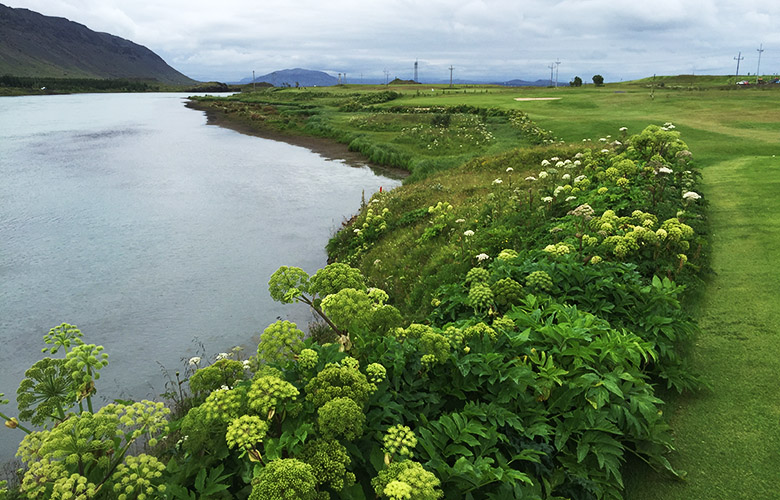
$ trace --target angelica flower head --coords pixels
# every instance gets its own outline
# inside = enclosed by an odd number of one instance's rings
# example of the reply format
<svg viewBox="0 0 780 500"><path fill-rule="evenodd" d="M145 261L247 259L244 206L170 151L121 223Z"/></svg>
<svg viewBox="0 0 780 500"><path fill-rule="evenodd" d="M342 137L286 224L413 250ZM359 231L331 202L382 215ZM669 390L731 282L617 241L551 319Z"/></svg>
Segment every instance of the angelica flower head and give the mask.
<svg viewBox="0 0 780 500"><path fill-rule="evenodd" d="M685 200L694 200L694 201L699 199L702 197L697 193L692 191L688 191L683 194L682 197Z"/></svg>
<svg viewBox="0 0 780 500"><path fill-rule="evenodd" d="M506 172L509 173L513 172L514 169L511 167L507 167Z"/></svg>
<svg viewBox="0 0 780 500"><path fill-rule="evenodd" d="M548 178L548 173L545 171L540 171L538 175L539 179L545 179L547 176Z"/></svg>
<svg viewBox="0 0 780 500"><path fill-rule="evenodd" d="M189 366L198 366L200 363L202 358L198 356L197 356L190 358L188 362Z"/></svg>
<svg viewBox="0 0 780 500"><path fill-rule="evenodd" d="M502 183L503 182L502 179L498 178L492 182L493 185L497 185Z"/></svg>
<svg viewBox="0 0 780 500"><path fill-rule="evenodd" d="M660 167L657 172L658 173L665 174L669 174L673 173L673 170L667 167Z"/></svg>
<svg viewBox="0 0 780 500"><path fill-rule="evenodd" d="M536 177L533 176L529 176L524 179L527 181L536 181Z"/></svg>
<svg viewBox="0 0 780 500"><path fill-rule="evenodd" d="M489 255L488 255L484 253L479 253L481 254L476 255L477 260L480 262L484 261L490 258Z"/></svg>
<svg viewBox="0 0 780 500"><path fill-rule="evenodd" d="M463 234L464 236L469 237L474 236L474 234L475 234L473 230L465 230Z"/></svg>

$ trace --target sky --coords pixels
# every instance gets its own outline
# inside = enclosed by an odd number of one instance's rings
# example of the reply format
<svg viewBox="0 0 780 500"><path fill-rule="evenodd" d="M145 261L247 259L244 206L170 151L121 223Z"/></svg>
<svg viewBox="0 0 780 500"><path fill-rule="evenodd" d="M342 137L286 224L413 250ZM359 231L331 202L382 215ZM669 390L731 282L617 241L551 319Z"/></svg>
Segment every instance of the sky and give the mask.
<svg viewBox="0 0 780 500"><path fill-rule="evenodd" d="M780 73L780 1L746 2L731 0L392 0L0 0L10 7L27 8L45 15L64 17L93 29L125 38L153 50L175 69L196 80L229 82L295 67L346 74L348 83L388 77L412 78L414 61L418 59L420 82L448 81L452 65L454 79L492 81L550 79L552 65L561 83L579 76L587 83L598 73L609 83L657 75L700 74L734 74L740 52L740 75L755 74L760 65L761 74Z"/></svg>

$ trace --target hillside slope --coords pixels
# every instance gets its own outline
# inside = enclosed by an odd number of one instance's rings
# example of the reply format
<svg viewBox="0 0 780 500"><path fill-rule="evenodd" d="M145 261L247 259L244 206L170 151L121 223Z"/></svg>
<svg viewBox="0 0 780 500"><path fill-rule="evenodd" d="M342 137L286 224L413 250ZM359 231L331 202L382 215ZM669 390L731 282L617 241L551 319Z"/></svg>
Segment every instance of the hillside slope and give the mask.
<svg viewBox="0 0 780 500"><path fill-rule="evenodd" d="M170 67L163 59L147 48L122 38L105 33L95 32L83 25L62 18L45 16L27 9L16 9L0 4L0 75L71 78L124 78L154 80L169 84L192 84L193 80Z"/></svg>

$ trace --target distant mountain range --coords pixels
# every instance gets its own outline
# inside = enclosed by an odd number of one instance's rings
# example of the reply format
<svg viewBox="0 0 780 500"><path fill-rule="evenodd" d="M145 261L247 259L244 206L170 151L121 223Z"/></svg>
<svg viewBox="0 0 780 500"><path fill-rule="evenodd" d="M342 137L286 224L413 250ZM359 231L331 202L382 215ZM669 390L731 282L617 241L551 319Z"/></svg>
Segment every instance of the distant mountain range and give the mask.
<svg viewBox="0 0 780 500"><path fill-rule="evenodd" d="M115 78L153 80L168 84L191 84L196 82L172 68L163 59L147 48L122 38L105 33L95 32L83 25L62 18L46 16L26 9L13 8L0 4L0 75L35 77L81 78Z"/></svg>
<svg viewBox="0 0 780 500"><path fill-rule="evenodd" d="M293 87L333 86L339 83L339 79L321 71L295 68L276 71L256 77L254 82L269 84L276 87L288 86ZM453 85L484 84L489 84L518 87L523 86L536 86L545 87L551 85L549 80L528 81L517 79L501 82L485 80L474 80L454 79ZM358 77L352 77L344 74L342 83L384 84L384 80L368 78L362 80ZM449 84L449 80L438 80L436 81L425 81L421 84ZM252 84L252 78L245 78L235 83L242 84ZM558 86L568 86L568 82L559 82Z"/></svg>
<svg viewBox="0 0 780 500"><path fill-rule="evenodd" d="M322 71L309 70L300 68L295 68L276 71L256 77L254 81L257 83L267 83L277 87L281 87L288 86L292 87L301 86L307 87L318 86L333 86L339 83L338 78L332 76ZM252 84L252 78L247 78L235 83L246 84Z"/></svg>

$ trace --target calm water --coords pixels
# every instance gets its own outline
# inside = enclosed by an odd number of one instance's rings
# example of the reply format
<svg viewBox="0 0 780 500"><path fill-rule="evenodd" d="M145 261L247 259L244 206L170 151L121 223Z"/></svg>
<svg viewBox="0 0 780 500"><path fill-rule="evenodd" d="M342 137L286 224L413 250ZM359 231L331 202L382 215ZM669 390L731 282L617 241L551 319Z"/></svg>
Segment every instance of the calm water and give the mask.
<svg viewBox="0 0 780 500"><path fill-rule="evenodd" d="M174 372L182 366L181 359L200 354L195 339L203 343L209 356L242 344L255 349L259 332L279 317L305 325L311 317L302 306L275 304L267 294L268 277L281 265L295 265L311 272L325 265L324 245L343 220L358 209L363 190L367 197L381 186L392 188L399 182L375 174L368 168L322 157L303 148L249 136L206 124L204 113L186 108L180 94L112 94L0 98L0 388L13 402L1 409L15 415L13 396L25 370L41 356L42 336L62 321L78 325L88 343L104 344L110 362L98 383L99 399L155 397L165 389L160 364ZM11 457L23 433L0 428L0 462Z"/></svg>

